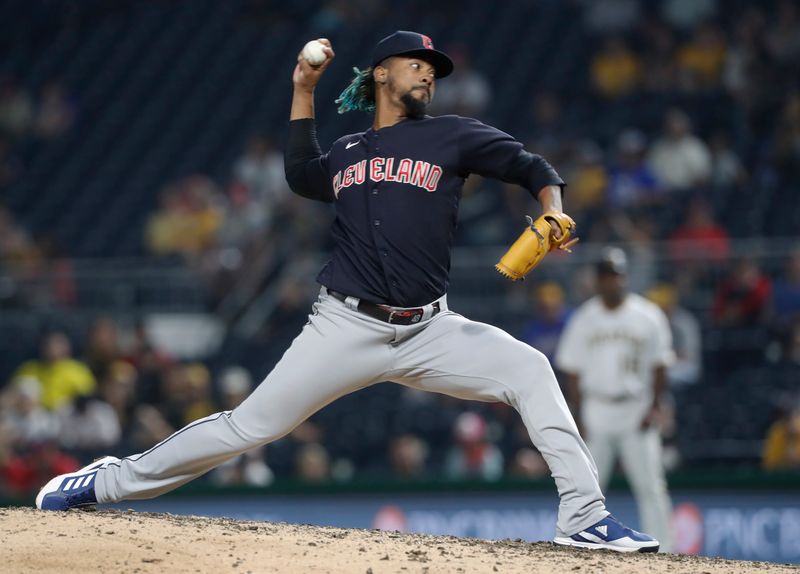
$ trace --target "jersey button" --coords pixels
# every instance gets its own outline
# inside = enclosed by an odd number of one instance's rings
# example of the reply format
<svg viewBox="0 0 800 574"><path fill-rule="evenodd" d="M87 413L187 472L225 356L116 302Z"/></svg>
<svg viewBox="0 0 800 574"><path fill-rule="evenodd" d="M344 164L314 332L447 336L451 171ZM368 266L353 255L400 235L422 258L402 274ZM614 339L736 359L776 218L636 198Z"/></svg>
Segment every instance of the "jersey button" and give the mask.
<svg viewBox="0 0 800 574"><path fill-rule="evenodd" d="M373 223L374 223L374 226L379 227L381 223L380 219L375 219Z"/></svg>
<svg viewBox="0 0 800 574"><path fill-rule="evenodd" d="M372 190L372 194L374 195L378 195L378 190L377 188L373 188Z"/></svg>
<svg viewBox="0 0 800 574"><path fill-rule="evenodd" d="M381 251L381 252L384 257L388 257L388 251L384 249L384 250Z"/></svg>
<svg viewBox="0 0 800 574"><path fill-rule="evenodd" d="M393 280L392 283L393 286L396 287L399 285L397 281L395 280Z"/></svg>

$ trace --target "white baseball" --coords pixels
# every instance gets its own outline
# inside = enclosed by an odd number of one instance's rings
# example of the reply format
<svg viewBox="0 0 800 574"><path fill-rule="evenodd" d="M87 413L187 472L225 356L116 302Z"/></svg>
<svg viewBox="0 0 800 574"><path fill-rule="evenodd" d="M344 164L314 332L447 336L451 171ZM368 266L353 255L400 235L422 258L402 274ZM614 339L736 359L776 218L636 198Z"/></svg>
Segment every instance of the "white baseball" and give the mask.
<svg viewBox="0 0 800 574"><path fill-rule="evenodd" d="M306 43L300 55L312 66L318 66L325 62L327 55L324 50L325 46L324 44L317 40L313 40Z"/></svg>

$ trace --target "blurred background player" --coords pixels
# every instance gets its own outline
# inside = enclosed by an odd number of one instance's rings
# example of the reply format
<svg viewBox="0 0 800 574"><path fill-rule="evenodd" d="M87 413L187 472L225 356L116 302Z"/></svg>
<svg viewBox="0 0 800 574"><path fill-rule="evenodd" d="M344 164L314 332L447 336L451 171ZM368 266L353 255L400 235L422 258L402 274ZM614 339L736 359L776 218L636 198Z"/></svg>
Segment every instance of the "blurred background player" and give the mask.
<svg viewBox="0 0 800 574"><path fill-rule="evenodd" d="M627 477L639 507L641 526L661 541L663 551L671 551L670 517L671 507L664 473L659 425L662 414L662 400L667 387L666 370L674 359L668 320L657 306L639 295L626 292L627 259L623 250L607 247L597 265L597 295L578 308L567 324L556 353L556 364L566 375L568 400L572 403L575 416L597 465L601 487L608 485L618 458Z"/></svg>

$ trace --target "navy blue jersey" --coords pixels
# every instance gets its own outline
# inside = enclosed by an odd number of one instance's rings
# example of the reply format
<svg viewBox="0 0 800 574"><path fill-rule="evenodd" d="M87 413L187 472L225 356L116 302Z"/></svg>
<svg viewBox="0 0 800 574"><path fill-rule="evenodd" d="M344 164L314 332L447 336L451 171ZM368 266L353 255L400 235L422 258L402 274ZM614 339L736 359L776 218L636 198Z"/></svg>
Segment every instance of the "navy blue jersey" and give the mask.
<svg viewBox="0 0 800 574"><path fill-rule="evenodd" d="M317 281L331 289L372 302L404 307L422 306L440 297L447 291L451 249L462 188L466 178L473 173L526 187L535 196L546 185L563 185L563 180L543 158L525 151L520 143L504 132L473 119L449 115L405 120L392 126L346 136L336 141L326 155L319 152L312 119L291 121L286 160L287 180L294 191L304 196L335 203L336 217L331 230L336 244L333 256L319 274Z"/></svg>

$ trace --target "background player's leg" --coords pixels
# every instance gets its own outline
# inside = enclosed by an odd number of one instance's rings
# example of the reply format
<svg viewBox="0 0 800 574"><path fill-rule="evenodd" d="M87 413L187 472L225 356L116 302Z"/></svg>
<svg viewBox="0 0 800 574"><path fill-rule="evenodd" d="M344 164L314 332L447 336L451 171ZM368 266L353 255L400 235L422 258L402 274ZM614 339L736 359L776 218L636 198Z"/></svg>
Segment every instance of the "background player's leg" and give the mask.
<svg viewBox="0 0 800 574"><path fill-rule="evenodd" d="M605 491L613 475L620 449L620 439L623 434L628 432L629 425L626 421L631 418L630 411L622 408L622 403L603 401L591 396L585 396L581 406L582 423L585 432L584 437L594 460L598 471L598 480L601 488Z"/></svg>
<svg viewBox="0 0 800 574"><path fill-rule="evenodd" d="M584 428L586 436L586 442L589 449L595 462L598 473L598 481L602 490L606 489L612 476L617 456L617 437L613 434L590 430L588 426Z"/></svg>
<svg viewBox="0 0 800 574"><path fill-rule="evenodd" d="M434 317L424 329L410 327L398 331L403 336L396 347L396 370L388 375L389 379L409 386L467 399L504 402L514 407L522 417L533 443L547 461L561 497L558 522L559 534L571 535L599 521L607 515L593 460L578 431L551 367L544 355L493 326L471 321L455 313L445 312Z"/></svg>
<svg viewBox="0 0 800 574"><path fill-rule="evenodd" d="M658 429L651 428L645 431L632 431L621 439L621 461L637 503L642 528L660 541L662 552L670 552L672 547L671 525L670 524L672 507L667 488L662 457L662 446Z"/></svg>
<svg viewBox="0 0 800 574"><path fill-rule="evenodd" d="M144 453L128 457L101 470L96 477L96 493L98 502L111 502L127 499L150 498L174 489L244 451L280 438L316 411L337 398L382 379L376 379L387 367L391 359L387 338L393 336L393 330L374 321L367 321L334 299L323 297L315 306L316 312L270 374L239 407L232 411L219 413L192 423Z"/></svg>

